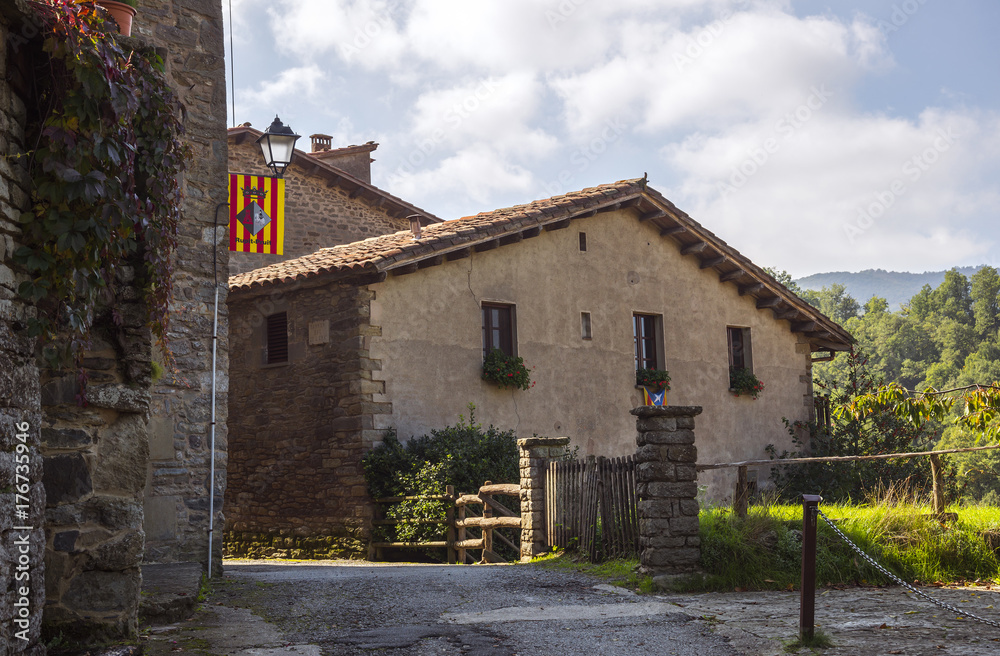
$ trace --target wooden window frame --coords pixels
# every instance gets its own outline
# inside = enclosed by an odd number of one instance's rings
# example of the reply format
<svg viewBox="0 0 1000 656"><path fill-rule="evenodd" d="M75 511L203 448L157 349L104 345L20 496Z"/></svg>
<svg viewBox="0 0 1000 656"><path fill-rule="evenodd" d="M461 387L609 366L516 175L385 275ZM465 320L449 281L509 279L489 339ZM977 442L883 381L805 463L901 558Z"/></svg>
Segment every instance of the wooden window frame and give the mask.
<svg viewBox="0 0 1000 656"><path fill-rule="evenodd" d="M592 316L590 312L581 312L581 338L584 340L592 340L593 335L592 332Z"/></svg>
<svg viewBox="0 0 1000 656"><path fill-rule="evenodd" d="M665 369L662 328L662 315L634 312L632 324L633 330L634 362L635 370L646 369Z"/></svg>
<svg viewBox="0 0 1000 656"><path fill-rule="evenodd" d="M492 349L497 348L507 355L513 357L517 357L516 320L516 312L515 305L495 302L481 302L483 353L484 358Z"/></svg>
<svg viewBox="0 0 1000 656"><path fill-rule="evenodd" d="M265 317L265 364L281 364L289 361L287 312L279 312Z"/></svg>
<svg viewBox="0 0 1000 656"><path fill-rule="evenodd" d="M752 373L753 371L753 362L751 332L750 327L731 326L727 326L727 345L729 362L729 366L734 369L746 369Z"/></svg>

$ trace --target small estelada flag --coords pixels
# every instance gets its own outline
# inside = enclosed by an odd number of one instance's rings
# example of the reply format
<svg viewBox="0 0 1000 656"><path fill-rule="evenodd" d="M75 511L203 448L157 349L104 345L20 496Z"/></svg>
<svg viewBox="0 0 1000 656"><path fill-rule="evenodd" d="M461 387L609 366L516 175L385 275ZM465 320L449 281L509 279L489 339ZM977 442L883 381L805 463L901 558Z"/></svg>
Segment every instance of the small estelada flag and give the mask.
<svg viewBox="0 0 1000 656"><path fill-rule="evenodd" d="M648 406L666 406L666 389L657 391L653 388L642 386L643 394L644 404Z"/></svg>
<svg viewBox="0 0 1000 656"><path fill-rule="evenodd" d="M229 174L230 234L230 251L281 255L283 248L284 226L284 180L276 177L237 174Z"/></svg>

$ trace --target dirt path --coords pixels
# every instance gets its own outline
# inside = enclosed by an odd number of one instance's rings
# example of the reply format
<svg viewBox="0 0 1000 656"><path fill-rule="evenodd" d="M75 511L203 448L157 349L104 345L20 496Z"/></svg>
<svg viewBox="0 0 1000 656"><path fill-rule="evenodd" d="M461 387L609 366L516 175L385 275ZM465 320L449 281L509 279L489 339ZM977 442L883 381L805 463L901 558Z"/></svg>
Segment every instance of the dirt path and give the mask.
<svg viewBox="0 0 1000 656"><path fill-rule="evenodd" d="M798 593L745 593L642 596L606 585L590 577L529 566L472 566L384 565L344 562L279 564L241 561L226 564L226 575L207 603L191 621L152 631L145 653L160 656L181 652L235 656L278 656L405 655L560 656L564 654L730 656L736 654L777 656L797 634ZM816 624L832 638L836 646L822 652L828 656L880 654L1000 654L1000 629L964 621L897 588L818 591ZM983 616L1000 618L992 607L999 594L990 590L933 590L947 602Z"/></svg>

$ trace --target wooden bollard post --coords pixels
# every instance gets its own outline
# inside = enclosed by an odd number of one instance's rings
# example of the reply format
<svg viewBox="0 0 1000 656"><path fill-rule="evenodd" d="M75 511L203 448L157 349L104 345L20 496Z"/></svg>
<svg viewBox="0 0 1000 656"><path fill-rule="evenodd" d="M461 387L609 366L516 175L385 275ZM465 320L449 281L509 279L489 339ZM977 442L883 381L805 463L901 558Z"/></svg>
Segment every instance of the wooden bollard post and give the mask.
<svg viewBox="0 0 1000 656"><path fill-rule="evenodd" d="M804 642L811 641L814 635L816 567L815 563L816 555L816 538L818 514L818 504L822 498L817 495L802 495L803 507L802 554L800 593L800 640Z"/></svg>
<svg viewBox="0 0 1000 656"><path fill-rule="evenodd" d="M446 488L446 495L448 496L446 513L447 529L446 533L447 549L447 560L448 564L456 564L456 554L455 543L456 539L455 512L456 508L455 503L456 499L454 486L448 485Z"/></svg>
<svg viewBox="0 0 1000 656"><path fill-rule="evenodd" d="M483 550L481 563L485 564L491 562L487 554L492 551L492 529L484 526L481 531L483 542ZM493 517L493 509L487 500L493 497L480 491L480 497L484 499L483 512L482 518L485 520ZM484 485L491 485L492 481L486 481Z"/></svg>
<svg viewBox="0 0 1000 656"><path fill-rule="evenodd" d="M467 538L467 533L464 525L464 521L466 518L466 506L462 505L458 507L457 517L458 521L462 523L457 530L457 541L462 544ZM466 564L466 549L463 547L458 547L456 556L459 564Z"/></svg>
<svg viewBox="0 0 1000 656"><path fill-rule="evenodd" d="M747 466L739 466L736 487L734 495L734 513L737 517L744 518L747 516L749 501L749 495L748 470Z"/></svg>
<svg viewBox="0 0 1000 656"><path fill-rule="evenodd" d="M932 476L933 509L935 514L940 516L944 512L945 506L944 488L943 477L943 470L939 455L935 454L929 456L931 466Z"/></svg>

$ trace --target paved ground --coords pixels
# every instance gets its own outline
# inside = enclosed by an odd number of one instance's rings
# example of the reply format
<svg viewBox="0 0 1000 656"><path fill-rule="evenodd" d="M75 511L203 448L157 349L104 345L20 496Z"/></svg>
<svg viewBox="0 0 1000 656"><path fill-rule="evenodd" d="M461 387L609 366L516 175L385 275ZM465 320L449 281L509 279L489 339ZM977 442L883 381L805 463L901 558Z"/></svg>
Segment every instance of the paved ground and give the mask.
<svg viewBox="0 0 1000 656"><path fill-rule="evenodd" d="M150 630L145 652L157 656L181 652L235 656L339 656L343 655L422 656L530 656L574 654L728 656L738 654L777 656L797 633L798 593L745 593L639 596L582 575L551 571L528 565L484 566L378 565L351 562L293 563L226 562L226 574L204 606L190 620ZM1000 654L1000 629L960 620L898 588L818 591L817 624L830 635L836 646L823 652L829 656L880 654ZM998 595L992 590L933 590L955 606L1000 620L1000 613L992 609Z"/></svg>

